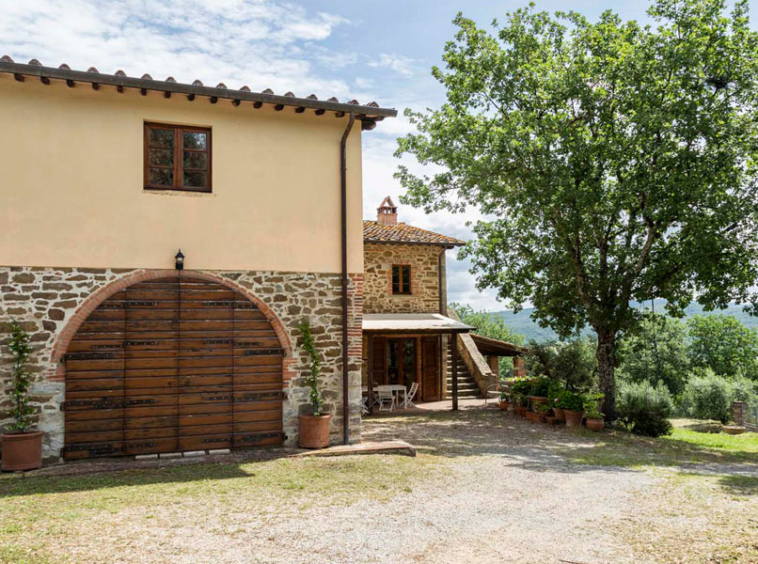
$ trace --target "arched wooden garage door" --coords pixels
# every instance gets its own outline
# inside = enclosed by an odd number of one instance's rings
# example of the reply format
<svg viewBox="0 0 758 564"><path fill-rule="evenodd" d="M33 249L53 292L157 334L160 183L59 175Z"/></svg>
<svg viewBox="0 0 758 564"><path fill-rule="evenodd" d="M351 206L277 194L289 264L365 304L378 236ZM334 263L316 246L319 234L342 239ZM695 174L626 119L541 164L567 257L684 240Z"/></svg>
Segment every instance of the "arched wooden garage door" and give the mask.
<svg viewBox="0 0 758 564"><path fill-rule="evenodd" d="M69 346L66 356L65 458L78 458L201 450L278 444L282 442L282 386L283 352L273 327L256 305L241 294L216 283L188 277L177 277L140 282L105 300L81 326Z"/></svg>

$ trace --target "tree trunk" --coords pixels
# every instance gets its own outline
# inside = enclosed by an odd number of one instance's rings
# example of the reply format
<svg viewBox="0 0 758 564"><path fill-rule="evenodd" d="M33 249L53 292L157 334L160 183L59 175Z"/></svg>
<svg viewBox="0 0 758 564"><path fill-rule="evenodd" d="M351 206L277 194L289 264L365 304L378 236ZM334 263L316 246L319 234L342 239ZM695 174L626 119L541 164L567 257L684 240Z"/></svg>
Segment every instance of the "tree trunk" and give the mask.
<svg viewBox="0 0 758 564"><path fill-rule="evenodd" d="M596 358L598 363L599 381L600 390L604 395L602 406L602 411L605 415L606 421L614 421L616 418L615 405L615 357L616 333L612 331L598 331L598 340L596 352Z"/></svg>

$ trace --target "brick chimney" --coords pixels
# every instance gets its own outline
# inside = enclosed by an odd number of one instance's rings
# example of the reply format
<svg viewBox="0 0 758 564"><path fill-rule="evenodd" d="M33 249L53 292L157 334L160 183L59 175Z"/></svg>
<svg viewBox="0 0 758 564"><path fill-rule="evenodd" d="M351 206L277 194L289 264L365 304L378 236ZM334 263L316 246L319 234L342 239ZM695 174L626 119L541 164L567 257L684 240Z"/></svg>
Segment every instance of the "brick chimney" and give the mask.
<svg viewBox="0 0 758 564"><path fill-rule="evenodd" d="M381 204L377 209L377 222L381 225L387 225L392 226L397 225L397 208L389 196L384 198Z"/></svg>

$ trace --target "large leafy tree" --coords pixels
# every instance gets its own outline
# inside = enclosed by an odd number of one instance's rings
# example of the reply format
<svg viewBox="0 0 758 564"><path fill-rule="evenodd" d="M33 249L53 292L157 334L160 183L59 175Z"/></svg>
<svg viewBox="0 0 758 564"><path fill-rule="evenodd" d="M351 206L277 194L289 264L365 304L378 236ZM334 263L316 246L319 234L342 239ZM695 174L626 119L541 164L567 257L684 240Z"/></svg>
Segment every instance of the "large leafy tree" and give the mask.
<svg viewBox="0 0 758 564"><path fill-rule="evenodd" d="M753 379L758 379L758 330L744 326L737 318L721 315L712 315L704 316L698 315L689 319L687 323L689 330L689 354L694 366L711 368L716 374L727 377L744 376Z"/></svg>
<svg viewBox="0 0 758 564"><path fill-rule="evenodd" d="M687 333L685 324L680 320L665 315L648 313L644 315L634 330L624 333L619 342L618 351L619 371L624 379L636 383L647 381L655 385L663 383L672 395L679 396L683 391L689 375L689 360L687 346Z"/></svg>
<svg viewBox="0 0 758 564"><path fill-rule="evenodd" d="M424 165L434 165L435 172L418 177L402 165L396 175L408 191L403 201L430 210L447 209L457 213L475 205L486 217L474 226L476 237L462 253L471 257L479 288L493 288L516 308L531 301L537 320L567 336L589 323L596 333L600 385L605 394L603 410L612 419L615 414L615 353L617 334L635 325L639 314L629 302L663 298L673 314L696 298L710 308L750 300L750 285L756 281L758 116L756 109L758 39L748 26L747 1L739 0L730 14L723 0L656 0L648 11L655 24L647 27L606 12L595 23L574 12L551 15L527 9L514 12L490 33L460 15L454 20L460 31L444 50L445 69L433 68L433 74L446 90L447 100L439 109L407 114L419 131L400 140L398 157L408 153Z"/></svg>

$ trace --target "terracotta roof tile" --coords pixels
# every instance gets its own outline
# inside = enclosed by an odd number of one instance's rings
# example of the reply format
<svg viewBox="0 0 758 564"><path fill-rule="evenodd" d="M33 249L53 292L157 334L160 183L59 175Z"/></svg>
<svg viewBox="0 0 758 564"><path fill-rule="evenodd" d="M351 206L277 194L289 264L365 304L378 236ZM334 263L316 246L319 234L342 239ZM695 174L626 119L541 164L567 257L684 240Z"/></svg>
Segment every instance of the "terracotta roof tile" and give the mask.
<svg viewBox="0 0 758 564"><path fill-rule="evenodd" d="M315 110L317 115L322 115L327 111L334 111L339 118L350 112L361 121L363 130L374 129L376 122L388 117L396 117L397 111L390 108L382 108L374 102L363 105L357 100L351 100L343 104L335 97L330 97L327 102L321 101L313 94L301 99L291 91L277 96L269 87L260 93L251 92L249 87L244 86L237 90L229 89L223 82L214 87L205 87L201 80L195 80L191 85L179 83L171 76L162 81L156 80L149 74L145 73L139 79L127 76L123 70L119 70L113 75L100 73L94 67L90 67L89 73L73 70L64 63L59 68L45 67L38 59L32 59L25 65L15 63L10 56L4 55L0 57L0 74L12 74L19 82L23 82L23 76L38 77L45 84L50 84L50 79L63 80L72 88L75 82L90 83L95 90L102 86L115 86L119 92L123 93L125 88L139 88L144 96L149 91L163 92L167 99L173 93L185 94L192 101L196 95L209 97L214 103L220 98L230 99L236 107L243 101L253 102L253 107L260 108L264 103L275 105L275 109L280 110L287 106L295 107L295 113L302 113L308 108ZM98 74L98 78L91 75Z"/></svg>
<svg viewBox="0 0 758 564"><path fill-rule="evenodd" d="M364 242L381 243L388 243L427 244L447 246L456 246L465 245L464 241L405 224L400 222L396 225L382 225L376 221L368 220L363 221Z"/></svg>

